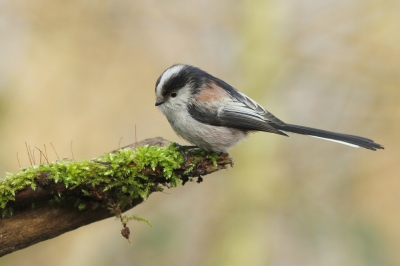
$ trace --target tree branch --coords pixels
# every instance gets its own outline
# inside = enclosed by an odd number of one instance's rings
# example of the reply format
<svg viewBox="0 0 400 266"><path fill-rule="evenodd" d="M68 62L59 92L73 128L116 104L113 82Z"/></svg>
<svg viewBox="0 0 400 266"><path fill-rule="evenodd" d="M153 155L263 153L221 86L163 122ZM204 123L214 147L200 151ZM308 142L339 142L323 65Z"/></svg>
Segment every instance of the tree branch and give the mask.
<svg viewBox="0 0 400 266"><path fill-rule="evenodd" d="M226 154L219 155L198 151L185 151L180 147L169 145L169 141L159 137L142 141L104 155L91 161L78 162L65 160L19 170L17 174L9 176L0 181L0 200L3 216L0 220L0 257L15 251L54 237L85 225L116 215L121 218L120 214L143 202L153 192L162 191L164 187L175 187L180 181L184 183L194 177L198 177L198 182L202 181L201 177L232 165L232 159ZM125 235L129 231L123 222Z"/></svg>

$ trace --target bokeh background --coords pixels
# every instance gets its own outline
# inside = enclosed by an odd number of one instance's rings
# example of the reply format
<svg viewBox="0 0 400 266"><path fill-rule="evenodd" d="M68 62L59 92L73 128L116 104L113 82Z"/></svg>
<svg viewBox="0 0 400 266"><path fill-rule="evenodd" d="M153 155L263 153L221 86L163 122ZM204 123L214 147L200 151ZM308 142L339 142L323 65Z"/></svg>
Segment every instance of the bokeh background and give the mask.
<svg viewBox="0 0 400 266"><path fill-rule="evenodd" d="M200 67L221 78L256 100L278 117L287 122L369 137L385 146L385 150L374 152L296 135L286 138L269 134L258 133L230 151L236 162L234 168L205 177L203 184L193 183L153 195L143 204L129 212L151 220L153 228L138 222L130 222L132 246L120 236L120 223L113 218L99 222L0 258L0 265L315 265L400 265L400 144L400 2L396 0L331 0L241 1L234 0L166 1L105 1L0 0L0 172L15 172L19 169L17 154L22 167L29 165L24 142L35 148L46 145L52 161L57 158L49 147L52 142L61 158L71 158L71 140L75 159L92 158L116 148L122 136L121 146L150 137L161 136L170 140L185 143L175 135L164 117L154 106L154 84L161 72L174 63L186 63Z"/></svg>

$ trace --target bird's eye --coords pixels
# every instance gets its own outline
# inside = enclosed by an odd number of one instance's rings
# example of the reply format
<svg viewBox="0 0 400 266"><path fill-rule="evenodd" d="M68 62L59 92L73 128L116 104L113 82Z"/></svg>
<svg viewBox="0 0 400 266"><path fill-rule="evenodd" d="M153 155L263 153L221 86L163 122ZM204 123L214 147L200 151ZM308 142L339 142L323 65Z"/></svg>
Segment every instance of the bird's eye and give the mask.
<svg viewBox="0 0 400 266"><path fill-rule="evenodd" d="M169 95L173 98L175 98L177 95L177 93L175 92L173 92Z"/></svg>

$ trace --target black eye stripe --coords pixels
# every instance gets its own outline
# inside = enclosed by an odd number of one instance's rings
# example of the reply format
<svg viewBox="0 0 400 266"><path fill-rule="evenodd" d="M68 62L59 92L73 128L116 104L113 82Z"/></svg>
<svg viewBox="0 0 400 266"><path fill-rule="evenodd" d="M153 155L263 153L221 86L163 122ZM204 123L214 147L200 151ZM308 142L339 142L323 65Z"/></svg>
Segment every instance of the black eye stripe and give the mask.
<svg viewBox="0 0 400 266"><path fill-rule="evenodd" d="M179 71L167 79L163 85L160 92L162 97L170 96L172 92L178 93L183 87L190 85L190 89L195 93L203 86L206 81L207 83L207 79L213 79L214 77L203 71L195 67L187 65L184 65ZM156 90L161 80L162 74L156 82Z"/></svg>
<svg viewBox="0 0 400 266"><path fill-rule="evenodd" d="M157 79L156 83L155 88L156 91L159 83L160 83L161 77L161 76Z"/></svg>
<svg viewBox="0 0 400 266"><path fill-rule="evenodd" d="M172 91L176 91L184 87L186 84L188 80L188 76L181 72L177 74L179 75L175 75L170 78L163 86L163 90L162 92L163 96L165 96L172 93Z"/></svg>

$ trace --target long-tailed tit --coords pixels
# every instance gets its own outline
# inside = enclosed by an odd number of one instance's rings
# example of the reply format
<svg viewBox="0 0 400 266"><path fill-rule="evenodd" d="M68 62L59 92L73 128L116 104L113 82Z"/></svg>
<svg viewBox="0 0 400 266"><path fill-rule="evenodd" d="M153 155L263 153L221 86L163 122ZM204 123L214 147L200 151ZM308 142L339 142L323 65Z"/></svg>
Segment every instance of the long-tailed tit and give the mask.
<svg viewBox="0 0 400 266"><path fill-rule="evenodd" d="M383 149L383 146L367 138L317 129L285 123L266 110L256 102L223 81L198 68L189 65L177 64L165 70L157 80L155 89L156 99L155 105L163 112L175 132L181 137L200 148L211 151L220 152L225 152L231 147L237 144L251 132L262 131L288 136L284 133L296 133L333 141L355 147L361 147L372 150Z"/></svg>

